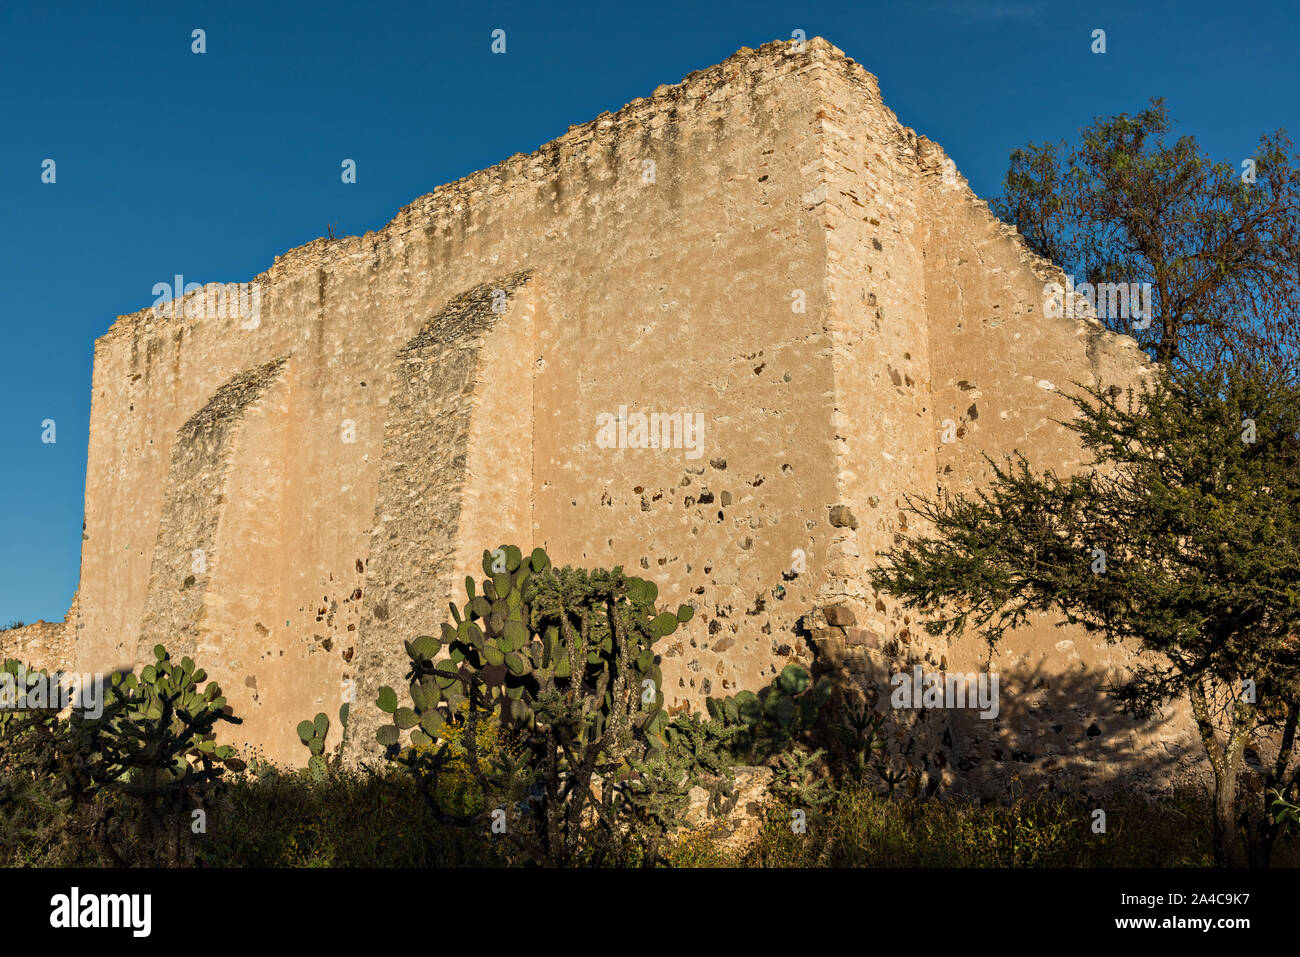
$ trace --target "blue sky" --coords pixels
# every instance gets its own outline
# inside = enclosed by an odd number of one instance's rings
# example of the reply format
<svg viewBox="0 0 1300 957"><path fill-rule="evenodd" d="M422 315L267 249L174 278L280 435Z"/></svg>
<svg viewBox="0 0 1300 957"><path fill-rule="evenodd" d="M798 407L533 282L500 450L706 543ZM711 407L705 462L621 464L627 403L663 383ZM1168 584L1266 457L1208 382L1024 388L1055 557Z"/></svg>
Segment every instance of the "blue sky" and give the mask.
<svg viewBox="0 0 1300 957"><path fill-rule="evenodd" d="M881 3L623 3L582 6L559 3L277 2L7 2L0 9L0 388L0 621L62 618L78 580L93 342L120 315L152 304L152 286L181 272L189 282L244 282L271 265L275 255L325 234L331 222L340 236L378 229L402 206L433 188L561 135L567 129L748 47L803 31L828 38L879 78L885 100L905 124L941 143L981 197L998 194L1009 152L1027 142L1068 137L1095 116L1137 111L1153 96L1165 96L1176 121L1217 157L1237 161L1250 155L1261 133L1285 126L1299 137L1300 13L1295 1L1251 4L957 0ZM342 158L358 161L356 185L340 183ZM1107 54L1091 54L1091 32L1106 29ZM491 54L491 32L506 30L507 54ZM206 30L207 53L191 53L191 30ZM41 183L42 161L56 161L56 183ZM40 441L46 418L56 420L56 443Z"/></svg>

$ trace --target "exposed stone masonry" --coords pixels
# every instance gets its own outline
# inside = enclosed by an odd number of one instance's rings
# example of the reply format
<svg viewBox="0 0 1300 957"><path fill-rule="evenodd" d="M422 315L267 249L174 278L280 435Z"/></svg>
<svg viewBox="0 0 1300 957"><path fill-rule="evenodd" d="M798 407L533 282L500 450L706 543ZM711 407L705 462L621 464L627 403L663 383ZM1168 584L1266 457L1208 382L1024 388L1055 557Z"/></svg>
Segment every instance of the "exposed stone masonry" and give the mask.
<svg viewBox="0 0 1300 957"><path fill-rule="evenodd" d="M1060 788L1141 766L1152 787L1179 779L1197 747L1185 714L1143 727L1115 714L1100 691L1129 655L1046 619L1011 636L992 657L977 636L940 642L867 583L876 554L909 530L905 494L973 488L988 478L983 457L1018 450L1063 473L1080 466L1082 451L1057 420L1070 411L1060 392L1076 380L1131 385L1148 371L1137 345L1089 320L1044 317L1044 284L1064 277L989 213L939 147L901 124L883 102L876 79L824 39L748 50L569 131L559 139L417 198L377 233L315 241L278 257L259 277L261 318L123 315L96 344L80 594L73 638L38 644L67 652L80 671L143 661L154 643L193 649L245 720L234 732L280 759L301 760L294 724L356 692L352 754L364 750L376 686L402 681L403 640L437 630L487 546L544 546L560 563L625 567L656 580L665 604L693 603L698 616L662 648L666 701L673 712L768 682L788 661L811 663L869 691L914 660L936 669L999 671L1003 711L993 722L954 712L933 716L937 772L1002 789L1017 770ZM598 416L625 413L702 415L704 448L602 448L596 441ZM192 571L196 549L207 557L206 573Z"/></svg>

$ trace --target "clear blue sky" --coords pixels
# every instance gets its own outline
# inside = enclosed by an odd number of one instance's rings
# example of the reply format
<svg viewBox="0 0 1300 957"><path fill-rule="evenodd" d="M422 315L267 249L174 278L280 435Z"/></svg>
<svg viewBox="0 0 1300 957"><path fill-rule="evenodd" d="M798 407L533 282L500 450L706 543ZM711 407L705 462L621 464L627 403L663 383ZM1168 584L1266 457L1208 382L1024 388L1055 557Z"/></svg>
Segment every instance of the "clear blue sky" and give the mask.
<svg viewBox="0 0 1300 957"><path fill-rule="evenodd" d="M1095 116L1137 111L1153 96L1166 96L1181 132L1194 134L1214 156L1237 161L1251 154L1260 133L1285 126L1300 139L1300 3L1054 2L1035 0L942 0L715 4L705 2L458 4L406 2L29 2L6 0L0 8L0 428L0 621L62 618L78 581L93 343L116 317L152 304L152 285L178 273L199 282L244 282L271 265L274 255L323 235L329 222L343 235L381 228L401 206L433 188L561 135L565 130L750 46L789 37L793 29L824 36L878 76L887 103L907 125L942 144L981 196L997 195L1010 150L1027 142L1068 137ZM340 183L342 158L358 161L357 184ZM1106 29L1108 53L1091 54L1091 31ZM207 53L191 54L191 30L206 30ZM506 30L507 54L490 53L490 33ZM57 443L40 442L44 419L56 420ZM45 158L57 162L57 183L40 182Z"/></svg>

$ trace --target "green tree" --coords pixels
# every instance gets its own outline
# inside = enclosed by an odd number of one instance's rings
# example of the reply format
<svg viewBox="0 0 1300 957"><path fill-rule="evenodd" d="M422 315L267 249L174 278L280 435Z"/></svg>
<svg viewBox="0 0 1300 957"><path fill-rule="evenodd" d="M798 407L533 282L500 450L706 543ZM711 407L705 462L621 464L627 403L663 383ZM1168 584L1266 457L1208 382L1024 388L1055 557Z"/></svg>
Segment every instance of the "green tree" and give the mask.
<svg viewBox="0 0 1300 957"><path fill-rule="evenodd" d="M994 481L982 492L910 500L909 505L931 527L885 552L873 584L925 614L931 634L956 634L974 626L992 643L1036 613L1048 612L1136 649L1160 653L1113 691L1127 710L1144 717L1178 696L1188 699L1215 781L1216 858L1225 865L1266 864L1277 829L1267 791L1295 794L1297 774L1292 762L1300 693L1300 389L1259 368L1167 373L1141 391L1091 389L1073 399L1077 417L1062 424L1077 433L1092 462L1070 477L1034 472L1023 455L993 466ZM1246 745L1271 734L1279 744L1261 794L1239 795L1238 778Z"/></svg>
<svg viewBox="0 0 1300 957"><path fill-rule="evenodd" d="M1112 330L1133 336L1158 362L1208 368L1226 360L1269 364L1294 377L1300 367L1300 162L1283 130L1261 137L1253 157L1214 163L1189 135L1169 143L1170 119L1163 100L1155 100L1139 114L1096 119L1073 146L1063 143L1031 144L1013 152L1002 197L991 202L996 215L1017 227L1032 249L1058 264L1079 283L1151 283L1153 312L1149 326L1128 316L1099 315Z"/></svg>

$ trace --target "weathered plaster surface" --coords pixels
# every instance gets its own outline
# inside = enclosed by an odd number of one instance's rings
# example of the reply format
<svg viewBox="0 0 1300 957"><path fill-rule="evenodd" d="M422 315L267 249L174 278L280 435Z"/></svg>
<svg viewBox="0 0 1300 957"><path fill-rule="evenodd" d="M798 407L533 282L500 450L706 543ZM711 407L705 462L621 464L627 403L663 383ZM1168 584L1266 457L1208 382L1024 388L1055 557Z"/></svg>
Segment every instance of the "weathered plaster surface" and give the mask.
<svg viewBox="0 0 1300 957"><path fill-rule="evenodd" d="M576 128L551 143L420 197L377 233L311 243L282 256L261 276L261 322L251 329L232 319L124 315L96 344L80 599L65 641L80 671L144 660L154 642L193 648L246 721L234 731L279 759L302 759L292 726L356 688L355 739L365 741L374 687L402 680L402 639L436 630L486 547L543 545L562 563L621 566L657 580L664 603L693 602L700 614L663 648L667 703L674 711L766 682L788 661L818 659L851 681L874 682L910 655L949 669L1003 669L1003 718L987 723L947 714L939 737L970 779L1000 786L1015 768L1042 774L1055 785L1102 777L1138 757L1154 782L1192 745L1184 715L1155 730L1110 714L1099 689L1126 656L1047 621L1016 635L992 660L977 639L938 643L868 587L865 571L904 529L903 495L972 487L986 479L983 457L1018 449L1059 470L1078 466L1081 452L1058 423L1072 381L1129 385L1147 368L1135 345L1090 321L1043 317L1043 284L1060 275L989 214L937 146L903 126L882 102L875 78L822 39L751 49ZM701 414L701 448L599 448L596 417L621 412ZM195 548L209 554L207 577L189 572ZM957 442L942 442L945 419L957 428Z"/></svg>

